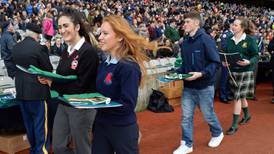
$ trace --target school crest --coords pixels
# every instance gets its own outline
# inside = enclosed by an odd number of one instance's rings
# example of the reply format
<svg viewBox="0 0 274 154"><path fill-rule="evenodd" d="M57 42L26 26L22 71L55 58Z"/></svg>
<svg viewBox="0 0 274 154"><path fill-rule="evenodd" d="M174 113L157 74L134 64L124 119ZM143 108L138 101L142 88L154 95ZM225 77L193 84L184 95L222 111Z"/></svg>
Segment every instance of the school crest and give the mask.
<svg viewBox="0 0 274 154"><path fill-rule="evenodd" d="M78 60L79 56L78 55L74 58L73 59L73 60L71 64L71 69L75 70L77 68L78 64Z"/></svg>
<svg viewBox="0 0 274 154"><path fill-rule="evenodd" d="M244 42L242 46L243 48L247 48L247 42Z"/></svg>

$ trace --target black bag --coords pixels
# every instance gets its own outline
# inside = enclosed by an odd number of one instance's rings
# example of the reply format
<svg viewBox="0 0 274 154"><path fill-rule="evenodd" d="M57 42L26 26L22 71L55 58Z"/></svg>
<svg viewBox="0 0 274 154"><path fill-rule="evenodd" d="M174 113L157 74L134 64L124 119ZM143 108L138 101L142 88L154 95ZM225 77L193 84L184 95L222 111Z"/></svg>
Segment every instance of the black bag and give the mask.
<svg viewBox="0 0 274 154"><path fill-rule="evenodd" d="M147 108L153 112L159 113L160 112L173 112L174 110L174 108L170 105L169 104L167 99L165 95L160 91L152 89L153 91L151 95L150 96L149 103Z"/></svg>

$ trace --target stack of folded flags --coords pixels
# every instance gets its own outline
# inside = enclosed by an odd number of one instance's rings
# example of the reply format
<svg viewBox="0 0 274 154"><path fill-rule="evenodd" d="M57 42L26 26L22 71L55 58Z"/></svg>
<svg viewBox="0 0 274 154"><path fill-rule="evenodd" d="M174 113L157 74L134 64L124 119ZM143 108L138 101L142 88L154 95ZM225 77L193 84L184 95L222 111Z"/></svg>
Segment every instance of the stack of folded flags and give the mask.
<svg viewBox="0 0 274 154"><path fill-rule="evenodd" d="M0 94L0 108L6 108L11 107L17 105L18 105L18 104L14 96L15 95L9 94Z"/></svg>
<svg viewBox="0 0 274 154"><path fill-rule="evenodd" d="M87 103L94 105L103 103L108 104L110 103L111 99L102 95L99 93L85 93L83 94L77 94L67 95L63 95L64 100L68 102L72 102Z"/></svg>
<svg viewBox="0 0 274 154"><path fill-rule="evenodd" d="M171 80L180 80L185 79L192 76L192 74L182 74L176 73L172 73L164 76L166 77L164 78Z"/></svg>

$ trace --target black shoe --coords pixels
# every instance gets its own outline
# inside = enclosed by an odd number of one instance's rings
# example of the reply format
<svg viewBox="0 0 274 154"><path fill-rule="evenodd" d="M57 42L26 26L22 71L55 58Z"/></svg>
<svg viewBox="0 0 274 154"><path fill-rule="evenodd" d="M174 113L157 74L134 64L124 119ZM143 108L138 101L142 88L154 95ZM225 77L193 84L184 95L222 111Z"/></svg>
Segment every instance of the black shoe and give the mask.
<svg viewBox="0 0 274 154"><path fill-rule="evenodd" d="M228 99L224 98L226 99L220 99L220 102L227 104L229 102Z"/></svg>
<svg viewBox="0 0 274 154"><path fill-rule="evenodd" d="M238 123L241 125L243 125L247 123L251 118L251 116L249 116L249 117L245 119L246 118L242 118L240 122Z"/></svg>
<svg viewBox="0 0 274 154"><path fill-rule="evenodd" d="M226 135L231 135L235 134L235 133L238 129L239 128L230 127L228 131L227 129Z"/></svg>

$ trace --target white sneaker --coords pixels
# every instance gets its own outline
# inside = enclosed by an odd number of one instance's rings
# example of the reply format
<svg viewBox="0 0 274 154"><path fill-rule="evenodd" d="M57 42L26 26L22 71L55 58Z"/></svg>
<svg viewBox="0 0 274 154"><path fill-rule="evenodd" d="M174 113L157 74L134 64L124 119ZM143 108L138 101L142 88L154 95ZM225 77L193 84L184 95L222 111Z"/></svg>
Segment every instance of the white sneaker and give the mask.
<svg viewBox="0 0 274 154"><path fill-rule="evenodd" d="M189 147L185 145L185 141L181 141L181 145L172 153L175 154L187 154L193 152L193 147Z"/></svg>
<svg viewBox="0 0 274 154"><path fill-rule="evenodd" d="M209 143L208 142L208 146L214 148L219 146L222 141L224 137L224 134L222 133L217 137L212 137Z"/></svg>

